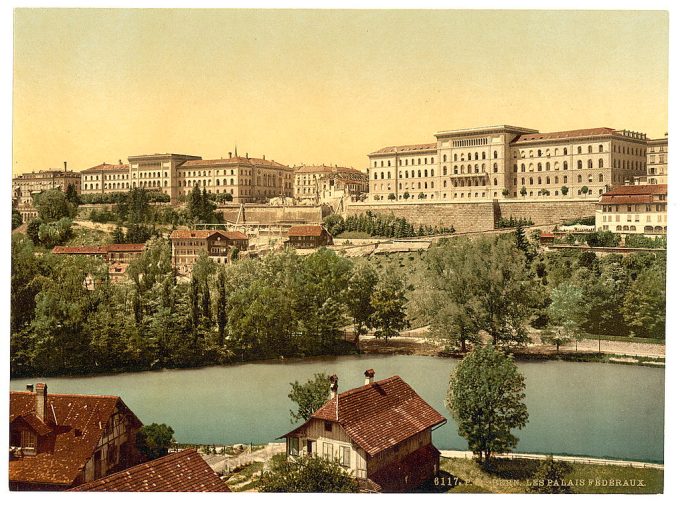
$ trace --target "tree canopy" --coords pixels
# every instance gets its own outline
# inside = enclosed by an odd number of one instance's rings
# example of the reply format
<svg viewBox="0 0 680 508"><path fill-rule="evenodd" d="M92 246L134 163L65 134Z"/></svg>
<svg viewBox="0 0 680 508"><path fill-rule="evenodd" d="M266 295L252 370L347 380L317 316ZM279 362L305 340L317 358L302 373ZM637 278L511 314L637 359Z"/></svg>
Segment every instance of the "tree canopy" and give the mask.
<svg viewBox="0 0 680 508"><path fill-rule="evenodd" d="M290 410L291 418L291 422L305 421L329 399L329 375L323 372L314 373L314 376L301 384L297 380L291 384L291 390L287 396L290 400L297 404L297 411Z"/></svg>
<svg viewBox="0 0 680 508"><path fill-rule="evenodd" d="M152 460L167 455L169 449L173 442L174 430L169 426L165 424L152 423L144 426L137 432L136 441L137 448L146 456L148 460Z"/></svg>
<svg viewBox="0 0 680 508"><path fill-rule="evenodd" d="M297 458L293 461L287 461L285 454L278 454L271 459L269 471L263 473L262 480L261 492L317 493L356 493L359 489L356 479L336 461L328 461L322 457L308 455Z"/></svg>
<svg viewBox="0 0 680 508"><path fill-rule="evenodd" d="M488 465L493 453L505 453L511 451L519 440L510 432L516 428L521 429L527 424L529 415L524 401L525 395L524 391L525 387L524 378L510 357L490 346L475 349L462 360L452 373L446 399L446 405L458 425L458 434L466 439L470 450Z"/></svg>

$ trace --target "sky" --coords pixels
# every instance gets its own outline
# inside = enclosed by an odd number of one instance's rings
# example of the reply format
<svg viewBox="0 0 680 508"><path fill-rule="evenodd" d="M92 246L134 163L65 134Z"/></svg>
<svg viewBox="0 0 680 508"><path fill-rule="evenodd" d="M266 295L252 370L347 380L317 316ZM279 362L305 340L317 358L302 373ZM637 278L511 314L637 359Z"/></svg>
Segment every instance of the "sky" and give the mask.
<svg viewBox="0 0 680 508"><path fill-rule="evenodd" d="M14 11L13 174L67 165L76 171L139 154L167 152L195 154L207 159L225 157L237 146L239 155L264 156L285 164L335 164L363 169L368 166L367 153L389 145L434 142L435 131L488 125L509 124L550 131L604 126L645 132L650 137L662 137L668 130L668 14L662 11L631 11L299 10L18 9Z"/></svg>

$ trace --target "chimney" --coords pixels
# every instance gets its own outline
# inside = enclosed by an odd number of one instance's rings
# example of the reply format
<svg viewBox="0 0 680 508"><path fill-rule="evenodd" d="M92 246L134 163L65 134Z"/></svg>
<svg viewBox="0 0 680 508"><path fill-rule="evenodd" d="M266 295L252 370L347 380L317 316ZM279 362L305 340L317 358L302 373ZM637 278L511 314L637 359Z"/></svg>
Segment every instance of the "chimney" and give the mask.
<svg viewBox="0 0 680 508"><path fill-rule="evenodd" d="M337 397L338 389L338 377L335 373L329 377L330 383L330 398L332 399L336 397Z"/></svg>
<svg viewBox="0 0 680 508"><path fill-rule="evenodd" d="M228 152L229 157L231 160L232 156L232 152Z"/></svg>
<svg viewBox="0 0 680 508"><path fill-rule="evenodd" d="M262 159L265 160L266 160L266 158L265 154L263 154Z"/></svg>
<svg viewBox="0 0 680 508"><path fill-rule="evenodd" d="M64 161L64 171L67 171L67 161Z"/></svg>
<svg viewBox="0 0 680 508"><path fill-rule="evenodd" d="M373 369L369 369L364 372L365 377L365 385L367 385L372 384L374 380L375 372Z"/></svg>
<svg viewBox="0 0 680 508"><path fill-rule="evenodd" d="M250 158L249 157L249 155L247 151L246 153L246 159Z"/></svg>
<svg viewBox="0 0 680 508"><path fill-rule="evenodd" d="M120 158L118 164L121 165L123 164L121 159Z"/></svg>
<svg viewBox="0 0 680 508"><path fill-rule="evenodd" d="M38 417L44 424L47 420L48 411L47 413L47 385L43 383L37 383L36 386L36 412Z"/></svg>

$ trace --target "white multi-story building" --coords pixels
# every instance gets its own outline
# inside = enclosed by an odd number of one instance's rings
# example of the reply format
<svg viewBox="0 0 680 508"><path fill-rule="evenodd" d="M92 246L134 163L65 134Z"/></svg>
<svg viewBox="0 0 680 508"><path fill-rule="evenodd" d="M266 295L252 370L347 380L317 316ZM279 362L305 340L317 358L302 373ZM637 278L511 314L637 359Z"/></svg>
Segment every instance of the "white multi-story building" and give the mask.
<svg viewBox="0 0 680 508"><path fill-rule="evenodd" d="M608 128L597 128L547 133L520 127L502 125L496 126L436 132L437 143L416 145L390 146L369 154L369 201L395 200L400 201L426 200L447 201L480 200L510 198L524 199L575 198L595 198L614 186L632 182L636 176L645 175L647 139L644 134L624 130L620 131Z"/></svg>
<svg viewBox="0 0 680 508"><path fill-rule="evenodd" d="M92 194L103 194L123 192L127 192L130 188L130 166L119 161L119 164L109 164L105 163L86 169L81 172L81 194L85 195Z"/></svg>
<svg viewBox="0 0 680 508"><path fill-rule="evenodd" d="M667 234L667 185L662 184L654 185L627 185L617 187L601 196L598 203L595 217L597 231L609 231L626 234L662 235Z"/></svg>
<svg viewBox="0 0 680 508"><path fill-rule="evenodd" d="M649 140L647 144L647 169L646 182L649 184L667 184L668 168L668 137L664 138Z"/></svg>
<svg viewBox="0 0 680 508"><path fill-rule="evenodd" d="M343 198L357 199L361 196L368 193L368 174L353 168L319 165L316 166L302 166L295 168L294 179L294 196L298 201L316 204Z"/></svg>

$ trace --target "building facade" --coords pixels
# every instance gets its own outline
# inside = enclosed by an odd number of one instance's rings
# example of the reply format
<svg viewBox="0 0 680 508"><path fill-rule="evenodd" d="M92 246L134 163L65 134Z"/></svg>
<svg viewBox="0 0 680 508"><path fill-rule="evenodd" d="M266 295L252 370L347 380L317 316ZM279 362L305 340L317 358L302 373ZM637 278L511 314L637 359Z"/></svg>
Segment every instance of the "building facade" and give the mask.
<svg viewBox="0 0 680 508"><path fill-rule="evenodd" d="M294 197L300 202L314 204L324 203L335 199L348 198L356 201L368 193L368 174L353 168L320 165L322 166L301 166L295 169Z"/></svg>
<svg viewBox="0 0 680 508"><path fill-rule="evenodd" d="M508 198L525 199L595 198L614 186L633 182L634 178L646 173L646 135L635 132L605 128L598 128L546 133L540 133L533 129L502 125L497 126L446 131L435 133L436 143L387 147L369 154L369 201L443 201L488 200Z"/></svg>
<svg viewBox="0 0 680 508"><path fill-rule="evenodd" d="M46 384L27 385L27 391L10 391L10 449L9 474L10 490L65 490L126 468L141 462L142 457L136 447L136 434L142 424L132 411L116 396L61 394L48 395Z"/></svg>
<svg viewBox="0 0 680 508"><path fill-rule="evenodd" d="M175 230L170 235L172 250L172 265L181 275L190 274L193 266L201 254L206 254L213 262L224 264L228 263L234 248L243 251L248 250L248 236L243 233L236 231L199 230Z"/></svg>
<svg viewBox="0 0 680 508"><path fill-rule="evenodd" d="M668 168L668 137L664 138L649 140L647 144L647 167L646 184L667 184Z"/></svg>
<svg viewBox="0 0 680 508"><path fill-rule="evenodd" d="M81 187L81 173L67 170L49 169L20 174L12 179L13 189L13 205L16 207L31 207L33 203L33 196L50 189L58 189L65 193L70 185L72 184L77 193L80 193Z"/></svg>
<svg viewBox="0 0 680 508"><path fill-rule="evenodd" d="M403 492L412 490L433 478L439 472L439 452L432 444L431 434L433 429L446 423L446 419L430 406L406 383L398 375L379 381L374 381L374 371L370 369L365 372L365 385L338 394L338 378L334 374L330 379L330 399L303 424L281 437L286 439L286 452L290 461L304 455L317 455L329 460L336 460L353 476L357 478L364 491Z"/></svg>
<svg viewBox="0 0 680 508"><path fill-rule="evenodd" d="M626 234L663 235L667 234L667 185L663 184L655 185L634 185L620 186L602 195L598 203L595 217L597 231L609 231Z"/></svg>
<svg viewBox="0 0 680 508"><path fill-rule="evenodd" d="M81 194L85 195L96 194L106 194L126 192L130 190L130 166L119 161L119 164L109 164L105 163L86 169L81 172Z"/></svg>
<svg viewBox="0 0 680 508"><path fill-rule="evenodd" d="M188 195L195 186L214 194L231 194L234 203L250 203L265 202L274 197L293 197L293 169L275 161L262 158L256 158L233 156L229 152L229 158L212 160L188 160L178 167L177 176L178 195Z"/></svg>
<svg viewBox="0 0 680 508"><path fill-rule="evenodd" d="M297 225L290 227L287 233L288 238L285 245L298 249L310 249L333 244L333 238L323 226L317 225Z"/></svg>

